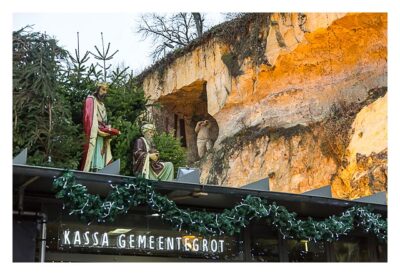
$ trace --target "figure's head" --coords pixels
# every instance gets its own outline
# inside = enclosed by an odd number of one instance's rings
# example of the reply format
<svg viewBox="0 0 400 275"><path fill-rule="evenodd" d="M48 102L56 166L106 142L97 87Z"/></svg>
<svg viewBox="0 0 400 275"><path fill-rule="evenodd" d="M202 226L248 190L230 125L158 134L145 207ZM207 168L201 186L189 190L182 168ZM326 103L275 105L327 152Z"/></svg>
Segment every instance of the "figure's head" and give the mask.
<svg viewBox="0 0 400 275"><path fill-rule="evenodd" d="M101 83L97 84L97 86L94 94L99 100L103 101L107 95L108 91L108 84L104 82L105 83Z"/></svg>
<svg viewBox="0 0 400 275"><path fill-rule="evenodd" d="M208 125L209 123L209 121L207 120L202 121L204 122L204 125Z"/></svg>
<svg viewBox="0 0 400 275"><path fill-rule="evenodd" d="M141 127L141 131L143 135L146 139L152 139L155 133L155 129L156 129L154 124L145 124Z"/></svg>

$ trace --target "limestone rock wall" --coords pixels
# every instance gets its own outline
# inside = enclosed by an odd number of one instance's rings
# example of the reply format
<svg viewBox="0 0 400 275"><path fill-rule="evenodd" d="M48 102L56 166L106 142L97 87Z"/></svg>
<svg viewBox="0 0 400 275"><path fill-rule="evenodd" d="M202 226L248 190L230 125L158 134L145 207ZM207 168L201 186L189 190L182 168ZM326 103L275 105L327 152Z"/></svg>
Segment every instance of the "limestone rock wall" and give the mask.
<svg viewBox="0 0 400 275"><path fill-rule="evenodd" d="M231 186L238 187L263 178L269 177L270 183L270 189L276 191L300 193L326 185L325 179L330 179L336 172L337 168L333 159L328 156L323 155L321 147L321 140L318 138L323 130L322 127L314 126L316 127L295 127L288 131L284 129L276 130L264 129L264 133L258 132L260 134L253 137L248 133L244 133L242 138L239 134L236 139L245 139L251 137L244 142L231 140L232 144L224 144L223 149L218 151L224 153L216 154L209 154L207 158L203 160L202 166L205 171L210 171L209 174L203 173L202 181L210 183L217 182L229 182ZM259 129L254 132L260 131Z"/></svg>
<svg viewBox="0 0 400 275"><path fill-rule="evenodd" d="M257 43L249 41L248 47L240 48L253 53L257 47L263 54L261 63L252 55L238 53L237 43L230 44L217 35L171 62L163 72L155 71L145 76L143 86L146 94L155 102L166 102L165 98L183 91L192 92L188 87L194 87L193 83L204 83L205 96L199 97L207 107L203 114L189 117L193 126L202 116L211 115L217 123L219 131L212 150L196 164L201 168L201 179L203 183L240 186L269 176L271 190L297 193L331 184L334 195L338 197L354 198L386 189L387 151L385 108L387 84L387 15L382 13L296 13L286 14L267 14L268 24L258 26L250 24L247 33L238 33L233 41L247 41L250 33ZM179 107L168 108L165 113L179 112ZM174 104L184 106L192 103L181 101Z"/></svg>
<svg viewBox="0 0 400 275"><path fill-rule="evenodd" d="M345 156L346 164L340 167L332 183L332 187L335 196L349 198L351 199L374 194L374 193L387 190L387 95L366 106L358 113L352 124L352 133L349 145L348 145Z"/></svg>
<svg viewBox="0 0 400 275"><path fill-rule="evenodd" d="M332 104L342 101L349 103L366 101L370 89L386 86L386 21L382 15L351 14L337 19L327 28L318 28L313 32L304 32L304 40L289 52L284 51L276 59L272 66L262 65L255 68L249 65L243 67L244 74L233 79L231 91L222 111L215 115L221 129L219 138L222 140L233 133L241 130L235 125L242 124L248 126L261 125L265 127L289 127L299 124L306 125L315 121L321 121L329 114ZM312 16L306 20L312 20Z"/></svg>

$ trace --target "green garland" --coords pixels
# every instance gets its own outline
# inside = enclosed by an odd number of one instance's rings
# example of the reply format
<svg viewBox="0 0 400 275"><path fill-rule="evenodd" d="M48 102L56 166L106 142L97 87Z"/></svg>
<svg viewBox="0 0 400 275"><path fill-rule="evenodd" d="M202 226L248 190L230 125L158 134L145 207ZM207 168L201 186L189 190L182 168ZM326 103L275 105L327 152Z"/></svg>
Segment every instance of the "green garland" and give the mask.
<svg viewBox="0 0 400 275"><path fill-rule="evenodd" d="M271 204L259 197L248 196L232 209L226 209L219 213L213 213L202 211L181 210L175 202L155 192L150 181L140 177L130 179L119 185L111 185L113 189L103 201L98 195L89 194L85 186L77 183L72 172L67 171L62 175L54 180L53 185L56 191L56 197L62 199L65 205L71 209L69 215L76 214L86 221L94 221L101 222L112 221L118 215L127 213L130 208L142 205L148 205L154 213L159 213L162 218L170 222L179 229L183 228L205 235L220 235L225 234L232 235L240 232L241 228L246 227L252 219L269 218L277 230L281 233L284 238L306 239L316 241L324 240L329 241L337 240L341 236L346 235L356 227L360 227L366 232L372 232L380 241L387 242L387 220L383 219L380 214L374 214L366 207L354 206L345 211L338 217L332 216L322 221L316 221L309 217L307 220L296 219L297 213L289 212L284 206L278 206L275 202Z"/></svg>

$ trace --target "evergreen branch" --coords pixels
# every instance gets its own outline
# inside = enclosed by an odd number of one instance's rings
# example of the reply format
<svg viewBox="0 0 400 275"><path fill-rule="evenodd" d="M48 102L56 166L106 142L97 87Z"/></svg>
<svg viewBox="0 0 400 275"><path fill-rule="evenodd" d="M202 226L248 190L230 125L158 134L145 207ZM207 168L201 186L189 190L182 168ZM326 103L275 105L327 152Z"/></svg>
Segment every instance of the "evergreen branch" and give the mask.
<svg viewBox="0 0 400 275"><path fill-rule="evenodd" d="M249 195L231 209L225 209L220 213L202 211L184 210L179 208L175 202L155 192L151 181L140 177L125 180L122 184L110 186L114 189L103 200L97 195L88 194L86 187L76 182L73 172L66 171L52 182L56 192L56 197L62 199L66 206L70 208L70 215L75 214L87 221L95 221L100 222L113 221L117 215L126 214L132 207L146 205L155 213L159 213L164 220L168 221L180 230L184 227L189 230L206 235L220 235L225 234L232 235L238 233L254 219L268 218L277 231L285 238L307 239L311 241L320 241L325 240L331 242L337 240L342 236L347 235L358 226L366 232L372 232L381 242L387 242L387 220L383 219L380 214L372 213L367 207L353 206L337 216L331 216L322 221L316 221L310 217L306 220L298 219L296 212L289 212L286 208L275 203L268 203L265 199Z"/></svg>

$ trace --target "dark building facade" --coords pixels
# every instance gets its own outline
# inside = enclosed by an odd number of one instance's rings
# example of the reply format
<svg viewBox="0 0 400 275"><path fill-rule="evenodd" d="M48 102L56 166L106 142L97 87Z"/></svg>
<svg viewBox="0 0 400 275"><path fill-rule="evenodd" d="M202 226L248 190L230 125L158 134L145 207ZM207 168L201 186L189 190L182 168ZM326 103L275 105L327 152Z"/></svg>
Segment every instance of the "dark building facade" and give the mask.
<svg viewBox="0 0 400 275"><path fill-rule="evenodd" d="M284 239L268 219L254 220L239 233L232 236L205 236L174 227L144 206L133 208L125 215L120 215L113 223L89 223L80 219L63 206L63 202L55 197L52 181L64 171L59 169L21 165L13 165L13 258L14 262L42 261L47 262L194 262L206 261L221 262L387 262L387 245L378 241L375 235L356 230L334 242L315 242L307 240ZM337 215L355 205L366 205L365 203L304 195L282 193L173 182L154 182L155 190L175 201L180 207L193 209L219 212L226 208L231 208L247 195L258 196L285 206L288 210L297 212L300 218L324 219L332 215ZM96 173L87 173L75 171L76 180L87 187L90 193L105 196L110 190L110 183L117 184L123 181L126 177ZM369 204L372 211L387 217L387 205Z"/></svg>

